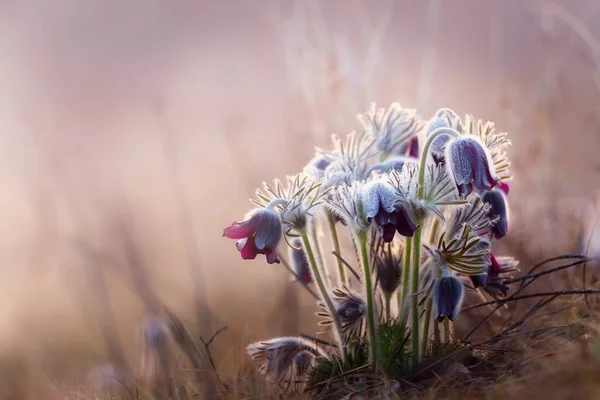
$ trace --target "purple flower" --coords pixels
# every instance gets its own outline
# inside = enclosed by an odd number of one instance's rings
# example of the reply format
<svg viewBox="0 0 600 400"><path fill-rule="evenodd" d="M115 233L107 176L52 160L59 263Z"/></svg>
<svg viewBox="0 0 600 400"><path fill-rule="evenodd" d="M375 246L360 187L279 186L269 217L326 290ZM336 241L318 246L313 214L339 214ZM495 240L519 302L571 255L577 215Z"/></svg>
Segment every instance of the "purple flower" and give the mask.
<svg viewBox="0 0 600 400"><path fill-rule="evenodd" d="M490 208L488 212L488 218L495 219L497 220L491 228L491 232L496 239L499 239L505 236L508 232L508 208L505 194L500 189L493 189L489 191L483 192L481 196L482 201L490 205Z"/></svg>
<svg viewBox="0 0 600 400"><path fill-rule="evenodd" d="M278 214L274 211L267 209L257 209L250 217L243 221L233 222L231 226L224 229L223 236L233 239L238 239L236 246L243 259L255 259L258 253L266 255L267 262L271 264L280 262L277 256L277 247L282 236L283 230L281 221Z"/></svg>
<svg viewBox="0 0 600 400"><path fill-rule="evenodd" d="M446 317L453 321L454 321L459 311L464 295L463 283L456 277L448 275L438 279L433 290L433 301L438 322L442 322Z"/></svg>
<svg viewBox="0 0 600 400"><path fill-rule="evenodd" d="M446 161L450 168L460 195L464 198L468 196L473 190L473 183L479 190L488 190L494 187L497 183L500 180L494 176L490 167L490 162L484 146L474 138L466 137L462 137L452 141L447 147Z"/></svg>
<svg viewBox="0 0 600 400"><path fill-rule="evenodd" d="M380 229L384 242L388 243L392 241L396 232L406 237L412 237L415 230L419 227L412 219L407 211L406 206L408 203L402 195L395 191L391 185L380 181L374 181L365 186L364 204L367 221L371 222L373 219Z"/></svg>

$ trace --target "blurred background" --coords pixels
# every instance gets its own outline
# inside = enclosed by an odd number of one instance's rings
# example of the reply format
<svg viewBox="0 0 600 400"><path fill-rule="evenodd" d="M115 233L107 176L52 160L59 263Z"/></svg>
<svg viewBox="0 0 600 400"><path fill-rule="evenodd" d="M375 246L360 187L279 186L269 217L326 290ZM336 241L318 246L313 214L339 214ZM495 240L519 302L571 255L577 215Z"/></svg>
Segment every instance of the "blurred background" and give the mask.
<svg viewBox="0 0 600 400"><path fill-rule="evenodd" d="M252 205L247 201L262 182L298 172L312 156L315 146L329 148L331 133L344 134L359 127L354 115L367 109L371 101L384 108L395 100L428 118L441 106L493 122L512 139L511 232L501 243L501 255L514 255L527 262L584 248L595 216L590 208L600 183L600 26L600 3L593 0L531 1L527 0L479 1L292 0L288 1L95 0L13 1L0 1L0 215L0 395L9 398L31 391L71 394L95 367L125 356L122 362L136 365L143 323L163 302L206 337L225 324L229 328L215 341L222 369L247 361L241 350L246 342L304 330L314 334L313 302L279 265L267 265L263 259L242 262L231 241L221 237L223 227L241 218Z"/></svg>

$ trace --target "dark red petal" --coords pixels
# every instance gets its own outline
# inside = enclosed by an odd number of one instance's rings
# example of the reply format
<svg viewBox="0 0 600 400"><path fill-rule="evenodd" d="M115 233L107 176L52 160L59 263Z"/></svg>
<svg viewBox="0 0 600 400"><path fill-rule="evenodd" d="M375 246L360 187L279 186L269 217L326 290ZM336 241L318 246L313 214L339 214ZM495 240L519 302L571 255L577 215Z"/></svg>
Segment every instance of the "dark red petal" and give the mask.
<svg viewBox="0 0 600 400"><path fill-rule="evenodd" d="M232 239L241 239L246 238L250 236L254 233L250 224L249 220L245 221L237 221L232 223L229 227L225 228L223 232L223 236Z"/></svg>
<svg viewBox="0 0 600 400"><path fill-rule="evenodd" d="M242 258L246 260L251 259L255 259L258 253L254 243L254 239L253 237L249 237L244 246L240 251Z"/></svg>
<svg viewBox="0 0 600 400"><path fill-rule="evenodd" d="M491 266L490 271L491 269L490 279L492 279L498 276L502 270L502 269L494 255L491 252L490 255Z"/></svg>
<svg viewBox="0 0 600 400"><path fill-rule="evenodd" d="M509 191L509 185L505 182L501 182L497 184L496 188L503 191L506 194L504 195L508 195Z"/></svg>
<svg viewBox="0 0 600 400"><path fill-rule="evenodd" d="M276 250L274 251L273 251L266 253L266 259L268 264L279 263L280 263L280 260L278 258L278 254Z"/></svg>
<svg viewBox="0 0 600 400"><path fill-rule="evenodd" d="M418 137L414 137L410 139L409 146L409 156L416 158L420 157L419 156L419 144Z"/></svg>
<svg viewBox="0 0 600 400"><path fill-rule="evenodd" d="M386 224L382 226L383 233L382 234L383 241L386 243L390 243L393 239L395 235L396 231L396 225L392 224Z"/></svg>
<svg viewBox="0 0 600 400"><path fill-rule="evenodd" d="M419 228L419 225L412 221L412 220L404 208L400 207L398 214L398 218L396 227L399 234L406 237L412 237L415 230Z"/></svg>

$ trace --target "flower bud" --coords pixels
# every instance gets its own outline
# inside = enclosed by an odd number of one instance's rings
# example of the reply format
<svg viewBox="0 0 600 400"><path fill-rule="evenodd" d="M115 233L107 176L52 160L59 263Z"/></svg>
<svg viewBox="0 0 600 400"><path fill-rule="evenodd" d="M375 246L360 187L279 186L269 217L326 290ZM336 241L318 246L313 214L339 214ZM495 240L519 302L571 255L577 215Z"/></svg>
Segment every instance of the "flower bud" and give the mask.
<svg viewBox="0 0 600 400"><path fill-rule="evenodd" d="M459 311L464 295L463 283L457 278L448 274L438 279L433 290L433 301L438 322L442 322L446 317L453 321L454 321Z"/></svg>
<svg viewBox="0 0 600 400"><path fill-rule="evenodd" d="M508 231L508 210L506 197L503 191L495 189L481 193L482 201L490 205L490 209L488 212L488 217L497 220L491 228L491 232L496 239L500 239L506 235Z"/></svg>

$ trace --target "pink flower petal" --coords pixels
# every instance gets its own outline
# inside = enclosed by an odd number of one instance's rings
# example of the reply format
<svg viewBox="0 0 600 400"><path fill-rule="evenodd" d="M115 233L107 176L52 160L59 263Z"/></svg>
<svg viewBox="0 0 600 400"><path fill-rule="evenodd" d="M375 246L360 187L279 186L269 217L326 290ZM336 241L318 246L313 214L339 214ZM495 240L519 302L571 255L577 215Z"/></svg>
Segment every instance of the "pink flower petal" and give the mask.
<svg viewBox="0 0 600 400"><path fill-rule="evenodd" d="M253 259L255 259L258 253L258 252L254 244L254 239L253 237L249 237L242 249L240 251L241 255L244 260Z"/></svg>
<svg viewBox="0 0 600 400"><path fill-rule="evenodd" d="M237 221L232 223L229 227L225 228L223 232L223 236L232 239L241 239L246 238L250 236L254 233L251 224L247 221Z"/></svg>

